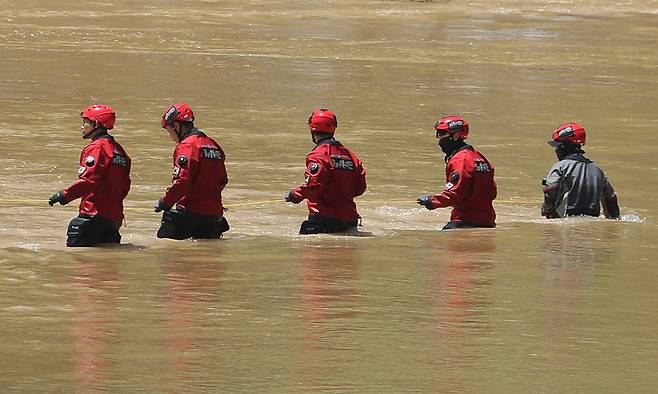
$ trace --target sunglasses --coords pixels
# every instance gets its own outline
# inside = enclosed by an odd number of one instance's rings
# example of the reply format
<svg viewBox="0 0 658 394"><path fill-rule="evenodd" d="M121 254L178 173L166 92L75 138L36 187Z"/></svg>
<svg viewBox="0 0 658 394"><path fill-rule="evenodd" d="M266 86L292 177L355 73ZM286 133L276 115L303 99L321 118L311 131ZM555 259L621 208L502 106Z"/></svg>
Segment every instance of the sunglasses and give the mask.
<svg viewBox="0 0 658 394"><path fill-rule="evenodd" d="M441 121L435 123L436 135L437 138L442 138L444 137L450 132L462 131L464 127L464 122L461 120L453 120L455 121L451 121L447 122L448 129L447 130L443 129L438 129L438 127L441 123Z"/></svg>
<svg viewBox="0 0 658 394"><path fill-rule="evenodd" d="M437 130L436 131L436 138L443 138L449 134L447 130L443 130L439 129Z"/></svg>

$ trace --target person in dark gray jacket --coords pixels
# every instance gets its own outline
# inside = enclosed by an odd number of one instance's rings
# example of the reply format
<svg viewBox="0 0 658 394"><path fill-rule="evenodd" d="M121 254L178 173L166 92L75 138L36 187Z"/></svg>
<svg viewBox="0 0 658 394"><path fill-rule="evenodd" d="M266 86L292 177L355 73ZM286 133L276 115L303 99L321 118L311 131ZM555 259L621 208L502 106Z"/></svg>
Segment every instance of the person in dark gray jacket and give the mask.
<svg viewBox="0 0 658 394"><path fill-rule="evenodd" d="M541 209L542 216L549 218L557 218L583 215L599 217L602 209L606 219L620 219L620 214L616 194L603 171L589 159L585 157L581 146L585 145L586 137L585 129L577 123L565 123L554 131L552 141L547 142L554 147L559 161L552 166L547 176L542 183L543 187L544 199Z"/></svg>

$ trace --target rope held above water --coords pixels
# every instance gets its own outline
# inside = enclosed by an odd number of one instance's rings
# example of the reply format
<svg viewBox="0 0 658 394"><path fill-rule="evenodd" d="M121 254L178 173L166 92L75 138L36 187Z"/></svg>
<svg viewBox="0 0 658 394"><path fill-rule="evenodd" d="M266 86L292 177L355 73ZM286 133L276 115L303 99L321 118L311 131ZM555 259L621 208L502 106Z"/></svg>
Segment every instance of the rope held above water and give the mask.
<svg viewBox="0 0 658 394"><path fill-rule="evenodd" d="M48 207L48 199L5 198L0 200L0 207L35 206L41 206ZM360 199L356 201L358 205L416 205L415 200L374 199ZM226 204L226 208L231 209L241 207L253 207L265 205L284 204L289 204L282 198L278 199L249 201L246 202ZM514 199L498 199L493 201L496 204L513 205L530 205L532 206L541 204L541 201ZM134 204L130 204L124 206L124 210L153 210L153 204L149 201L135 201ZM76 205L73 201L71 204Z"/></svg>

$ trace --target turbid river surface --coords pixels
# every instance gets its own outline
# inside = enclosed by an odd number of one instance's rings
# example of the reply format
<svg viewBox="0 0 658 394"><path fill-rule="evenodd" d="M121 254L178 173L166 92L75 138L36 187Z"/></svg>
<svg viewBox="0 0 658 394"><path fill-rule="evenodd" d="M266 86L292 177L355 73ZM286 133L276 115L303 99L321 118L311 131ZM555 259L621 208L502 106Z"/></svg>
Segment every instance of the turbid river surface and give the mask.
<svg viewBox="0 0 658 394"><path fill-rule="evenodd" d="M418 393L646 393L658 391L658 268L657 261L658 1L650 0L356 1L74 1L0 0L0 373L0 392L43 392ZM196 125L218 140L226 152L230 182L223 194L231 229L218 241L170 241L155 238L160 218L151 208L170 183L172 143L158 124L164 110L175 101L189 102L196 114ZM80 152L87 142L80 138L80 111L92 103L110 104L118 114L113 134L134 160L121 247L65 248L67 222L77 214L77 202L49 207L47 197L76 180ZM367 170L368 191L356 201L364 224L354 236L298 236L297 231L307 212L303 205L285 204L283 194L303 181L304 157L312 147L306 121L312 110L324 106L336 111L340 122L335 137L359 154ZM439 116L463 115L472 126L468 140L496 165L497 228L438 232L449 219L449 209L428 211L414 203L417 196L439 192L445 183L444 163L431 126ZM580 122L587 130L586 154L604 169L619 196L622 221L599 218L542 219L540 182L556 159L546 142L556 127L566 121Z"/></svg>

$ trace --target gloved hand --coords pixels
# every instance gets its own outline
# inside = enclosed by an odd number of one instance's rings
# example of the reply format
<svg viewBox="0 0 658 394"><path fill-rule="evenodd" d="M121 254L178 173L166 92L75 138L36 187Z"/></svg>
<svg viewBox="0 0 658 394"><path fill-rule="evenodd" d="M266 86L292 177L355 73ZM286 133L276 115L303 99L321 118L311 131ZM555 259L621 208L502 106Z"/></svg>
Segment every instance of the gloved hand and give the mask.
<svg viewBox="0 0 658 394"><path fill-rule="evenodd" d="M295 204L297 204L301 202L302 200L297 197L293 190L290 190L285 196L285 201L287 202L291 202Z"/></svg>
<svg viewBox="0 0 658 394"><path fill-rule="evenodd" d="M162 199L159 199L154 206L154 211L156 212L167 211L171 209L171 207L165 205Z"/></svg>
<svg viewBox="0 0 658 394"><path fill-rule="evenodd" d="M432 210L436 208L432 205L431 199L432 201L432 196L430 195L426 195L428 196L422 196L417 199L417 203L420 205L425 206L428 210Z"/></svg>
<svg viewBox="0 0 658 394"><path fill-rule="evenodd" d="M550 219L552 216L554 209L553 207L549 206L549 204L545 202L544 202L541 207L541 215L547 219Z"/></svg>
<svg viewBox="0 0 658 394"><path fill-rule="evenodd" d="M51 206L55 205L54 204L59 202L62 205L66 205L70 201L67 201L64 195L64 191L59 191L55 193L49 198L48 203Z"/></svg>

